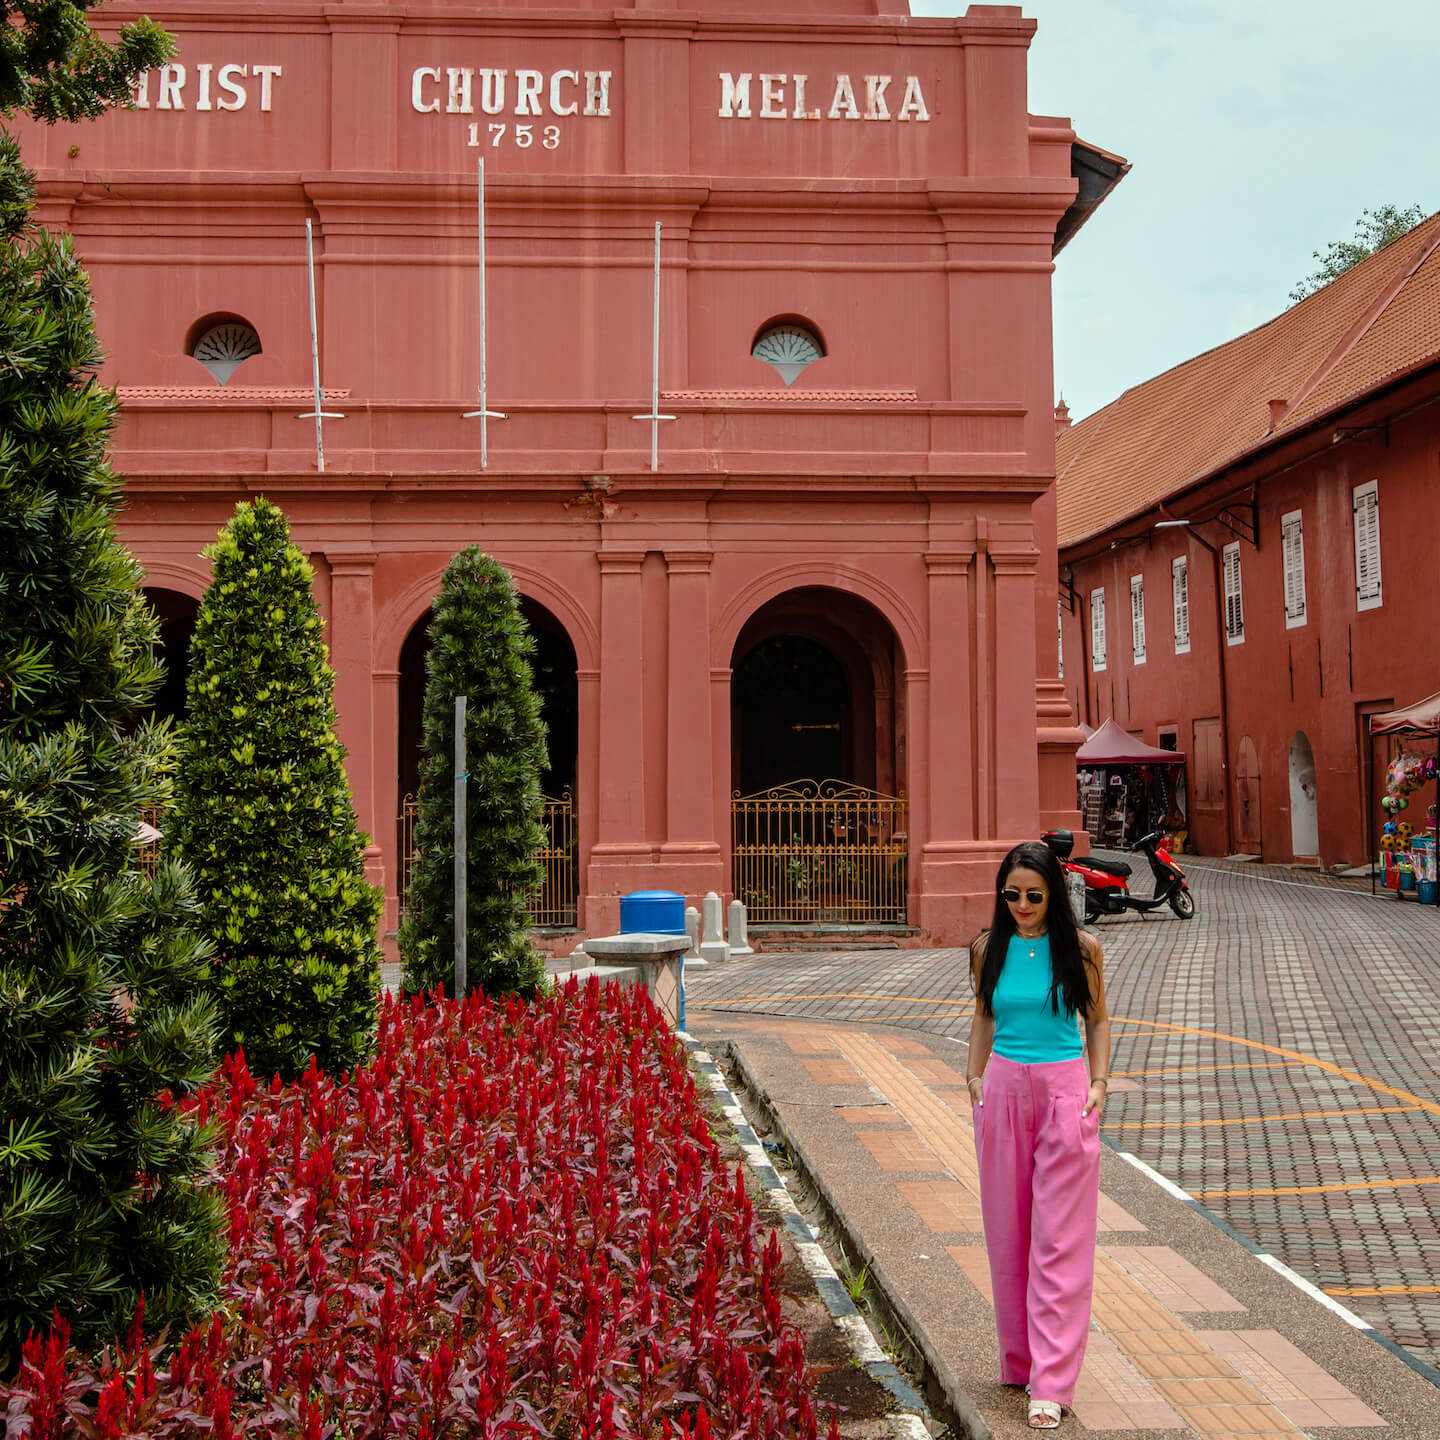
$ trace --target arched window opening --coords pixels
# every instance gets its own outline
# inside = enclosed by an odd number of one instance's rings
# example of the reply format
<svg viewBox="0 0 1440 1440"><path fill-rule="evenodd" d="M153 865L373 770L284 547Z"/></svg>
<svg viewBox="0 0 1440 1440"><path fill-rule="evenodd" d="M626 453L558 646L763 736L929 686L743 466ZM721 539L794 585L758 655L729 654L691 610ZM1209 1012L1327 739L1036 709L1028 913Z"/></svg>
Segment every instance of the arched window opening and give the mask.
<svg viewBox="0 0 1440 1440"><path fill-rule="evenodd" d="M262 353L261 341L254 327L239 317L208 317L192 328L188 353L205 366L220 385L225 385L241 364L252 356Z"/></svg>
<svg viewBox="0 0 1440 1440"><path fill-rule="evenodd" d="M751 356L768 364L779 374L788 388L811 363L824 357L827 352L819 333L807 322L796 317L766 323L752 343Z"/></svg>

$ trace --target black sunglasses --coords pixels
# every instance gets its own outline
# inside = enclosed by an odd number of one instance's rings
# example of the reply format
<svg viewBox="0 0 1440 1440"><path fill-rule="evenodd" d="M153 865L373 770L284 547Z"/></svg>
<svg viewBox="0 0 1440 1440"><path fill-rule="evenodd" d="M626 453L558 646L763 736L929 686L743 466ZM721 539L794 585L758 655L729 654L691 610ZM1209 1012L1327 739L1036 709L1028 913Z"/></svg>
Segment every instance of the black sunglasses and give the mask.
<svg viewBox="0 0 1440 1440"><path fill-rule="evenodd" d="M1030 889L1024 892L1027 900L1033 905L1038 905L1044 903L1047 897L1045 892L1037 889ZM1016 888L1004 888L1001 893L1001 898L1006 902L1012 904L1018 903L1021 897L1021 891Z"/></svg>

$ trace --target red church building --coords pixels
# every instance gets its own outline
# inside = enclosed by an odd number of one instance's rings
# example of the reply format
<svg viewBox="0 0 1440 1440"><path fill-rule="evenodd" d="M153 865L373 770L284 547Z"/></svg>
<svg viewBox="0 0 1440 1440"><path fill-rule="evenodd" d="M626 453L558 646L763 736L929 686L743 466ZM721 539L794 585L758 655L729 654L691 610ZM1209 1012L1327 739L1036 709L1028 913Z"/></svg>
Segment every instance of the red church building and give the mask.
<svg viewBox="0 0 1440 1440"><path fill-rule="evenodd" d="M209 577L200 553L240 500L263 492L283 507L316 569L357 809L393 930L404 893L407 801L415 785L428 608L451 554L477 541L511 570L533 627L551 742L551 879L539 920L596 934L616 928L619 895L642 887L740 894L755 924L883 927L915 944L965 940L989 909L994 863L1013 842L1074 818L1074 709L1056 672L1050 280L1055 253L1124 172L1124 161L1080 142L1067 121L1026 113L1026 56L1034 25L1012 6L972 5L960 19L917 19L875 0L736 0L717 15L660 4L457 4L450 0L190 0L169 18L179 54L137 86L135 107L86 126L25 130L46 224L69 230L93 278L98 325L124 408L113 459L127 481L123 536L142 562L169 641L172 709L179 706L188 628ZM313 236L315 355L307 272L306 225ZM316 377L323 377L323 435L313 415ZM106 24L140 12L113 0Z"/></svg>
<svg viewBox="0 0 1440 1440"><path fill-rule="evenodd" d="M1193 848L1207 854L1249 853L1282 863L1358 865L1374 854L1384 776L1391 740L1371 740L1369 717L1419 700L1440 688L1440 606L1434 582L1435 537L1440 525L1440 218L1437 214L1264 325L1145 382L1058 436L1061 639L1066 697L1090 726L1112 717L1135 737L1187 755L1189 835Z"/></svg>

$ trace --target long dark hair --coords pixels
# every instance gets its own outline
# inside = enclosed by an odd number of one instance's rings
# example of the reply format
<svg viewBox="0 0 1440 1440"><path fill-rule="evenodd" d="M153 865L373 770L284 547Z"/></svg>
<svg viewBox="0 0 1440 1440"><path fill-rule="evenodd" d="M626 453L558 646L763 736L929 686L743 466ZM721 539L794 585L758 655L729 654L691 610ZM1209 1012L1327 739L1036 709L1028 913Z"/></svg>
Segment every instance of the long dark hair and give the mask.
<svg viewBox="0 0 1440 1440"><path fill-rule="evenodd" d="M1086 1014L1092 1001L1091 989L1079 932L1070 902L1065 873L1053 851L1041 842L1027 841L1015 846L1003 859L997 871L994 915L987 937L977 992L981 1013L993 1016L993 994L1005 962L1011 938L1017 933L1010 907L1001 896L1012 870L1019 868L1031 869L1044 879L1050 896L1046 916L1052 968L1051 1010L1058 1015L1062 999L1067 1012Z"/></svg>

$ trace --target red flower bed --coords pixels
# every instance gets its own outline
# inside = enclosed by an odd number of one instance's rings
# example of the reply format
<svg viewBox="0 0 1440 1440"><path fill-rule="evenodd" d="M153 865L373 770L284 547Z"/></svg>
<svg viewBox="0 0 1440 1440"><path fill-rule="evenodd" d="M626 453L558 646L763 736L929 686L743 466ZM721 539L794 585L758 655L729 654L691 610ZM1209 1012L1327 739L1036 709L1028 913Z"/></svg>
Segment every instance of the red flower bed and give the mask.
<svg viewBox="0 0 1440 1440"><path fill-rule="evenodd" d="M200 1108L220 1129L216 1178L229 1206L230 1258L221 1309L162 1356L135 1342L92 1366L70 1350L64 1325L26 1345L21 1372L5 1394L9 1436L248 1437L486 1436L627 1437L816 1437L800 1331L782 1315L777 1237L761 1238L740 1168L729 1172L712 1138L681 1048L642 991L590 985L529 1005L383 1003L376 1060L347 1081L311 1074L295 1085L258 1087L241 1060L228 1061Z"/></svg>

